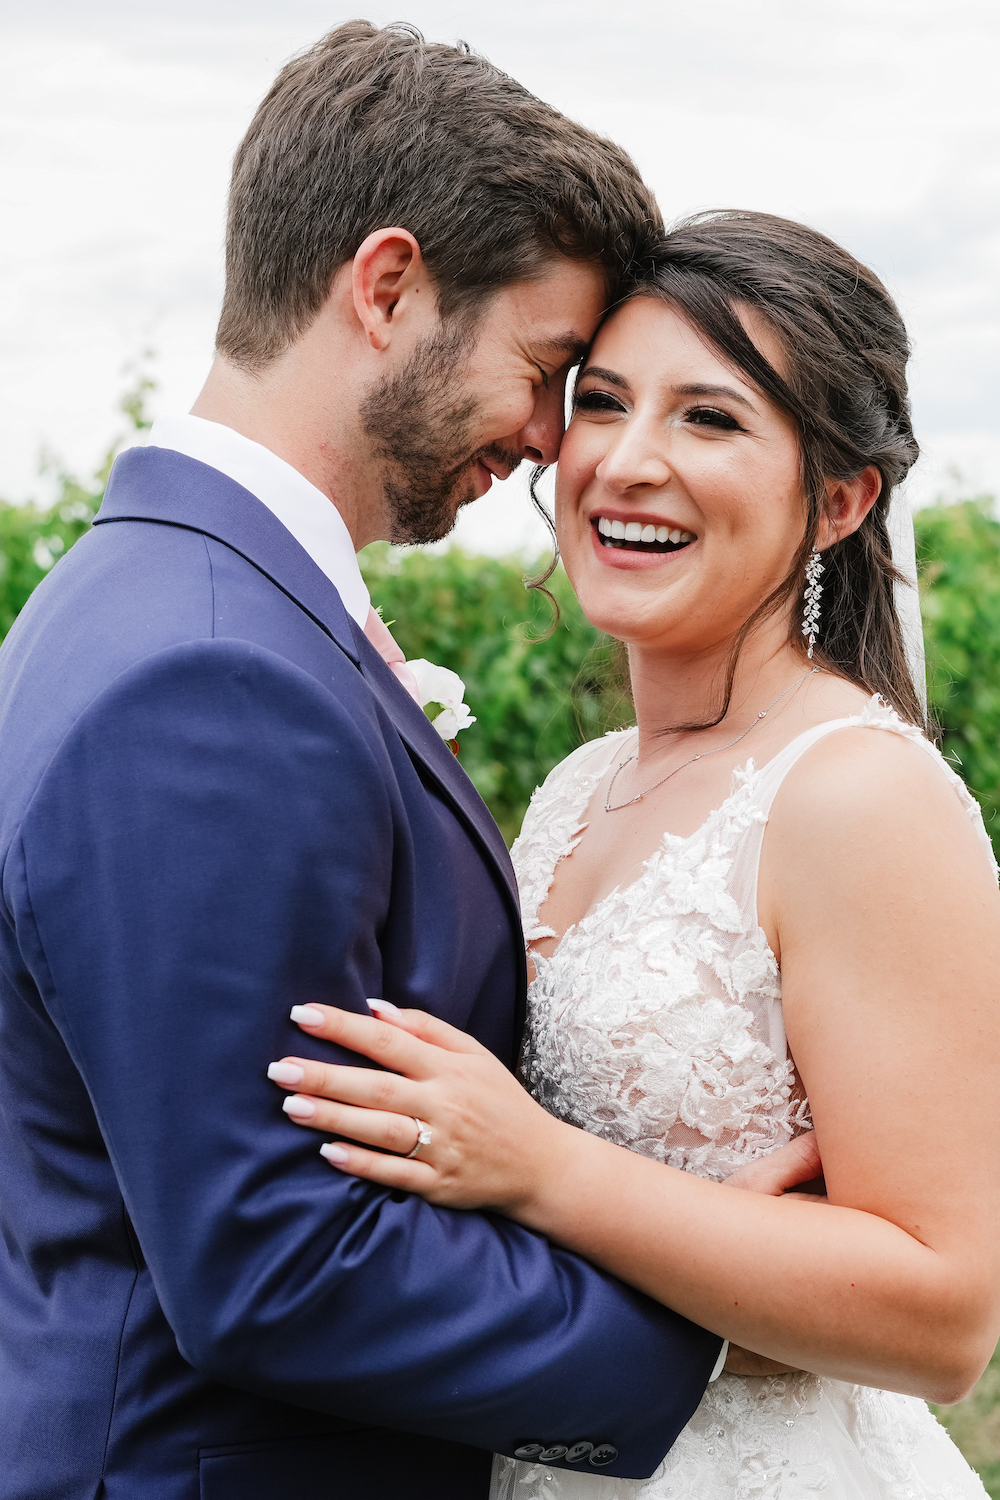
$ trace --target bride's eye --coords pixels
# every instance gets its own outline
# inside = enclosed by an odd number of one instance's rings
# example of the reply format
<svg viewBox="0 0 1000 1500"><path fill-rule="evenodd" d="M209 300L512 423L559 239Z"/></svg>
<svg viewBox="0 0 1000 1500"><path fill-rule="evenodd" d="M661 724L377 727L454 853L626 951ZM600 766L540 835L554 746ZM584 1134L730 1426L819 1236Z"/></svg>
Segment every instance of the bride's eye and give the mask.
<svg viewBox="0 0 1000 1500"><path fill-rule="evenodd" d="M586 411L596 413L623 413L626 409L621 401L606 391L597 389L583 392L575 392L573 400L574 410Z"/></svg>
<svg viewBox="0 0 1000 1500"><path fill-rule="evenodd" d="M691 409L686 413L685 420L692 425L712 427L724 431L743 431L742 427L730 414L716 408L702 407L696 407Z"/></svg>

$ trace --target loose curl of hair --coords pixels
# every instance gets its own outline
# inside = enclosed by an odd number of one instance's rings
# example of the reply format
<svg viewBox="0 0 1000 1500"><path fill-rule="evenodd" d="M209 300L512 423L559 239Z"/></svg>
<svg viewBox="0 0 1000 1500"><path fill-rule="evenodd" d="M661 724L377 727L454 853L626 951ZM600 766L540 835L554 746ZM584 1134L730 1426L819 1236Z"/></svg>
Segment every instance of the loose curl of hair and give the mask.
<svg viewBox="0 0 1000 1500"><path fill-rule="evenodd" d="M738 633L728 667L723 708L709 723L672 726L676 730L712 727L727 713L739 652L757 623L804 595L806 566L827 501L827 480L851 482L871 465L881 474L881 493L858 530L824 551L823 596L814 661L891 704L905 721L927 728L910 673L894 599L894 585L904 581L893 564L887 517L891 495L919 455L911 423L905 370L910 352L909 337L892 298L876 275L829 238L805 226L767 213L713 210L681 221L670 231L623 300L652 296L677 309L723 357L795 421L798 430L805 512L802 542L788 576L754 611ZM738 315L743 306L764 320L780 344L789 373L783 378L753 342ZM789 610L790 640L803 651L799 607Z"/></svg>

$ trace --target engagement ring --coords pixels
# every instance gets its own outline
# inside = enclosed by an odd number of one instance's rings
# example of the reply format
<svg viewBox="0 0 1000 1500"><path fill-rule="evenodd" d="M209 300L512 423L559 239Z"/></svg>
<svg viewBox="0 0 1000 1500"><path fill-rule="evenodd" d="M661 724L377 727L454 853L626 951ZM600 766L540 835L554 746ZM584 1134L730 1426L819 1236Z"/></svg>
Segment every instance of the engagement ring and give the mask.
<svg viewBox="0 0 1000 1500"><path fill-rule="evenodd" d="M418 1117L412 1117L417 1128L417 1137L413 1148L405 1155L404 1159L410 1159L416 1156L421 1148L430 1144L432 1140L432 1131Z"/></svg>

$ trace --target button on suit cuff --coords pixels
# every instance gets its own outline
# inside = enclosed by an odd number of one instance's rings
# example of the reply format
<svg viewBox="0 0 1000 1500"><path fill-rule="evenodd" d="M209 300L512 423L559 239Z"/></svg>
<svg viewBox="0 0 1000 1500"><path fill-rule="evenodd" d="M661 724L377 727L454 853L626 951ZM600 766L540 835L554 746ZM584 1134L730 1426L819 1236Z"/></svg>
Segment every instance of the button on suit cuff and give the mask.
<svg viewBox="0 0 1000 1500"><path fill-rule="evenodd" d="M720 1353L708 1382L710 1384L716 1381L723 1372L730 1345L728 1340L724 1340L722 1346Z"/></svg>

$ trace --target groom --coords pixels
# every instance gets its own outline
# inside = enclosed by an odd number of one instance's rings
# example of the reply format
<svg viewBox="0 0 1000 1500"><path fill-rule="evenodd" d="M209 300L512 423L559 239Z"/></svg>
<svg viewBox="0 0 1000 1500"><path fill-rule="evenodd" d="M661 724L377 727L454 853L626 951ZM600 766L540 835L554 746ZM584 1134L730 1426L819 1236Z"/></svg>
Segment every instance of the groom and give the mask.
<svg viewBox="0 0 1000 1500"><path fill-rule="evenodd" d="M423 543L447 534L458 510L522 461L553 462L561 439L565 375L661 226L653 201L624 153L560 116L477 56L357 22L340 27L282 71L235 156L218 356L192 417L159 420L150 445L118 459L96 525L34 594L0 653L2 919L0 926L0 1228L0 1498L22 1500L471 1500L487 1496L491 1449L597 1474L649 1475L694 1409L717 1362L721 1341L506 1220L449 1212L330 1173L310 1137L286 1124L266 1063L304 1045L288 1009L314 998L365 1011L367 996L430 1009L515 1063L526 980L515 890L505 848L477 793L364 631L378 636L354 551L377 538Z"/></svg>

